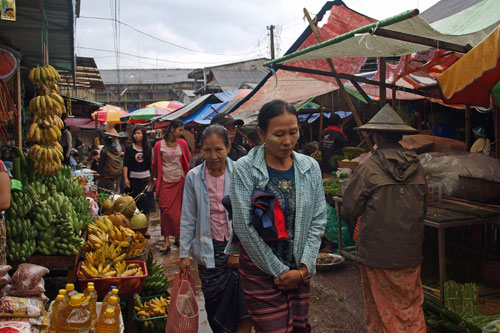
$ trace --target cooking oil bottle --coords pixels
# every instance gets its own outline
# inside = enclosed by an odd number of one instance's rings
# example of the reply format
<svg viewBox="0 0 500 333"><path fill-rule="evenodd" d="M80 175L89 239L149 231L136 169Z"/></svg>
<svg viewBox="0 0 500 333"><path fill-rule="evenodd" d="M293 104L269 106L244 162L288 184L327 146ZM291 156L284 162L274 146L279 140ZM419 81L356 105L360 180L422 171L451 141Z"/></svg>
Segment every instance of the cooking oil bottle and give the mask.
<svg viewBox="0 0 500 333"><path fill-rule="evenodd" d="M91 315L91 327L95 327L95 326L97 322L97 313L96 306L98 295L96 290L95 289L94 285L88 285L88 286L84 293L85 297L89 297L89 307Z"/></svg>
<svg viewBox="0 0 500 333"><path fill-rule="evenodd" d="M113 308L107 308L103 316L100 317L96 327L96 333L117 333L119 330L119 322L116 317L115 312Z"/></svg>
<svg viewBox="0 0 500 333"><path fill-rule="evenodd" d="M100 312L100 316L102 316L109 305L110 298L113 296L115 296L118 300L119 303L119 297L118 295L119 291L117 287L112 286L110 290L105 296L102 303L102 307Z"/></svg>
<svg viewBox="0 0 500 333"><path fill-rule="evenodd" d="M89 297L85 298L83 294L79 294L71 296L68 306L61 309L58 316L57 327L57 332L71 333L79 333L83 331L90 330L91 326L91 316L89 308L88 310Z"/></svg>
<svg viewBox="0 0 500 333"><path fill-rule="evenodd" d="M69 282L66 286L65 291L66 289L65 300L66 304L68 304L71 297L72 296L78 294L74 287L74 284L70 283Z"/></svg>
<svg viewBox="0 0 500 333"><path fill-rule="evenodd" d="M121 314L121 308L119 304L119 297L117 296L111 296L107 305L107 306L104 311L105 311L109 308L115 309L114 310L115 316L118 321Z"/></svg>
<svg viewBox="0 0 500 333"><path fill-rule="evenodd" d="M54 333L52 332L56 332L56 330L58 319L58 315L61 309L66 306L64 302L65 296L66 295L58 294L52 306L52 308L50 320L50 327L49 332Z"/></svg>

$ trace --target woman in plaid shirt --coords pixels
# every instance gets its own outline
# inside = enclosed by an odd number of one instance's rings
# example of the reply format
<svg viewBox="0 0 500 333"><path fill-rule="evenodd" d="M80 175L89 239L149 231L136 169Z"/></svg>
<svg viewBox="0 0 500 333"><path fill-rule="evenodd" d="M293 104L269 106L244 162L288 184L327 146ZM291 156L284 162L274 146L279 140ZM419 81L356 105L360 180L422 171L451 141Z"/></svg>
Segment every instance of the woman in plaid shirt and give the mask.
<svg viewBox="0 0 500 333"><path fill-rule="evenodd" d="M296 110L289 104L280 100L274 100L264 105L258 115L258 133L264 144L251 150L248 155L238 160L234 167L231 186L234 232L238 237L242 245L240 252L240 271L242 288L257 332L309 332L311 328L308 321L309 293L309 277L315 273L315 264L321 241L320 237L324 230L326 222L326 204L322 184L320 167L314 159L293 151L299 137L299 124ZM252 193L255 188L274 195L284 212L286 229L290 238L271 241L264 241L250 222ZM228 254L239 252L233 244L225 249Z"/></svg>

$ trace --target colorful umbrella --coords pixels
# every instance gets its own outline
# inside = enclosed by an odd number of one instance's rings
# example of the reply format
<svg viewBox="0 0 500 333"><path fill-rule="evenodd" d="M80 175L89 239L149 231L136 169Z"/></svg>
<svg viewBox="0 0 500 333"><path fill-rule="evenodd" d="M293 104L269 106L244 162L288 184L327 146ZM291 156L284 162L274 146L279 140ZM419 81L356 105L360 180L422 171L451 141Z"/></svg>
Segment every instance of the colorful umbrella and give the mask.
<svg viewBox="0 0 500 333"><path fill-rule="evenodd" d="M161 107L172 111L176 110L183 106L184 106L184 104L180 102L176 101L159 101L150 104L146 106L146 108L150 107L155 106Z"/></svg>
<svg viewBox="0 0 500 333"><path fill-rule="evenodd" d="M95 120L97 116L97 121L100 123L115 124L125 122L120 120L120 118L128 114L128 112L117 106L109 105L105 105L100 107L97 111L92 114L92 118Z"/></svg>
<svg viewBox="0 0 500 333"><path fill-rule="evenodd" d="M147 122L151 119L158 116L166 115L174 111L169 109L157 106L148 107L136 110L122 117L121 116L121 121L129 121L132 123L143 123Z"/></svg>

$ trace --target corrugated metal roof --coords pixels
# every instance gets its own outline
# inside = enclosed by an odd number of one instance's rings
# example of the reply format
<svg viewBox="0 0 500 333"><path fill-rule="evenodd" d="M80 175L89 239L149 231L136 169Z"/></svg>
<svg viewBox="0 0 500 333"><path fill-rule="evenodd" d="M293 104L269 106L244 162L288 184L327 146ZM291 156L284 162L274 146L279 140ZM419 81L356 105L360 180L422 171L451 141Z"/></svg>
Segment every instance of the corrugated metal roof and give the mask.
<svg viewBox="0 0 500 333"><path fill-rule="evenodd" d="M225 70L213 69L212 73L215 79L215 80L208 83L207 86L212 87L220 87L222 91L230 91L238 89L242 86L243 83L252 84L252 83L256 84L260 82L266 76L267 72L259 70Z"/></svg>
<svg viewBox="0 0 500 333"><path fill-rule="evenodd" d="M441 0L434 5L423 12L420 15L423 19L429 23L432 23L458 13L484 0Z"/></svg>
<svg viewBox="0 0 500 333"><path fill-rule="evenodd" d="M101 77L99 70L95 62L94 58L84 57L76 57L76 76L75 81L76 88L82 88L104 90L105 88L104 84ZM73 85L73 79L66 80L68 79L68 74L71 75L68 71L60 71L61 79L58 84L61 86Z"/></svg>
<svg viewBox="0 0 500 333"><path fill-rule="evenodd" d="M41 29L42 15L39 1L16 1L16 21L12 21L0 20L0 42L21 52L23 57L23 65L29 67L42 62L41 41ZM49 63L59 69L73 70L74 64L74 9L72 0L44 0L43 5L48 22Z"/></svg>
<svg viewBox="0 0 500 333"><path fill-rule="evenodd" d="M188 74L194 70L192 69L123 69L118 71L115 69L101 69L100 71L102 79L105 85L109 85L118 84L118 72L119 72L121 85L142 84L167 84L179 82L193 82L194 79L188 79Z"/></svg>

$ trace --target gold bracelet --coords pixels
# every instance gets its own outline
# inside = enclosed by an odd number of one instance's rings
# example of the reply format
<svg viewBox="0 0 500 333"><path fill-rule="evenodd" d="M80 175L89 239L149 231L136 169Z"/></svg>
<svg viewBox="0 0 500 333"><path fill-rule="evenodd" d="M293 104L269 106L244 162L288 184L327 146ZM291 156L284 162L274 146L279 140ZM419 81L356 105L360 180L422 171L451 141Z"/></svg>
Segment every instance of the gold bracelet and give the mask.
<svg viewBox="0 0 500 333"><path fill-rule="evenodd" d="M303 272L301 271L303 270L298 269L299 272L301 276L303 282L306 282L306 280Z"/></svg>

